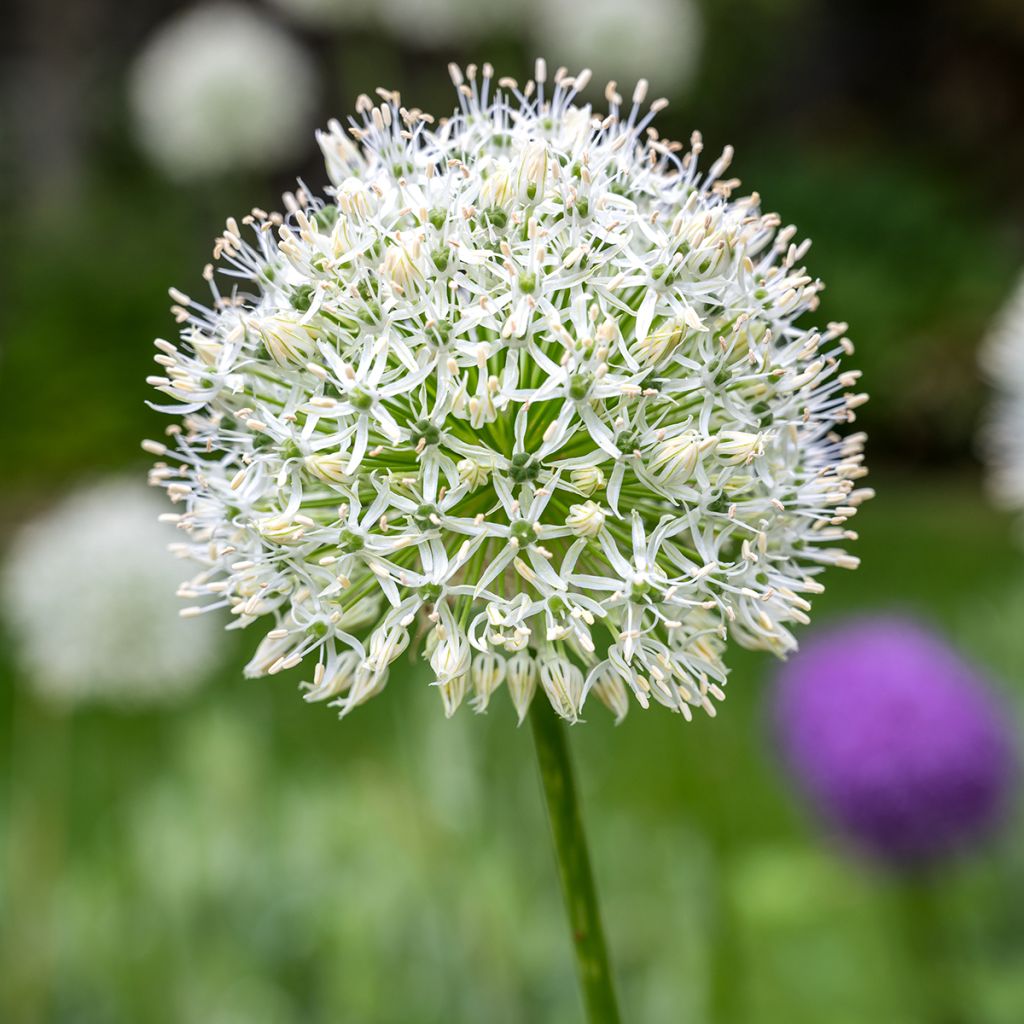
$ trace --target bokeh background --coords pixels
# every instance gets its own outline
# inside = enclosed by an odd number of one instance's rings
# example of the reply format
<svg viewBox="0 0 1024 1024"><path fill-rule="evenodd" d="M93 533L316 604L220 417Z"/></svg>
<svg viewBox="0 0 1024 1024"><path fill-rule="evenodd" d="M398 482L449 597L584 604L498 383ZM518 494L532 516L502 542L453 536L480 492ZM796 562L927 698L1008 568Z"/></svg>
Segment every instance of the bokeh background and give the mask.
<svg viewBox="0 0 1024 1024"><path fill-rule="evenodd" d="M986 670L1024 726L1024 567L1013 517L992 507L978 460L977 427L986 399L976 351L1024 265L1024 7L1015 0L850 0L505 0L286 0L246 5L284 41L299 70L275 81L258 35L234 75L264 83L270 138L241 139L235 161L224 125L241 120L223 83L181 112L200 74L215 22L189 36L196 52L152 47L189 6L166 0L16 0L1 35L0 380L0 545L16 552L29 523L78 487L115 473L143 480L149 460L137 443L165 425L146 405L153 337L173 332L166 287L193 288L225 215L266 207L299 176L315 189L326 183L311 132L378 84L400 89L408 103L442 114L452 105L445 63L492 60L499 72L526 78L538 53L631 84L642 73L672 102L659 124L672 137L702 128L710 152L734 143L736 174L814 242L808 266L828 283L821 318L848 320L871 403L860 411L877 498L858 516L860 571L833 574L814 623L860 610L906 609L935 624ZM418 668L395 666L387 693L344 722L297 699L294 674L247 682L239 671L256 638L230 633L200 685L153 704L47 698L15 656L17 629L8 615L0 647L0 1020L11 1022L560 1022L581 1019L529 737L500 699L485 716L444 719ZM736 651L727 704L716 720L633 713L620 728L602 714L571 732L628 1020L896 1024L922 1020L900 886L831 843L789 790L765 720L775 664ZM941 877L943 927L955 938L957 983L972 1024L1017 1024L1024 1016L1024 821L1018 811L1000 838ZM52 616L72 617L112 584L98 555L91 575L52 588Z"/></svg>

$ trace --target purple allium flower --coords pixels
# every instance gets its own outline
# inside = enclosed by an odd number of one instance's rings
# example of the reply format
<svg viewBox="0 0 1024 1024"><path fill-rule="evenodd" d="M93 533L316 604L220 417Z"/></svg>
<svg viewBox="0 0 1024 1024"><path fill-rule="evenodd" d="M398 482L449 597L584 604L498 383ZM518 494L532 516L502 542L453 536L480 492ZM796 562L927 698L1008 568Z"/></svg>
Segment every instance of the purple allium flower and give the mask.
<svg viewBox="0 0 1024 1024"><path fill-rule="evenodd" d="M978 672L947 645L942 638L914 621L895 616L857 619L814 636L782 670L774 703L777 729L789 768L821 814L858 847L892 866L905 867L933 861L963 850L990 832L1005 814L1015 774L1014 737L998 703Z"/></svg>

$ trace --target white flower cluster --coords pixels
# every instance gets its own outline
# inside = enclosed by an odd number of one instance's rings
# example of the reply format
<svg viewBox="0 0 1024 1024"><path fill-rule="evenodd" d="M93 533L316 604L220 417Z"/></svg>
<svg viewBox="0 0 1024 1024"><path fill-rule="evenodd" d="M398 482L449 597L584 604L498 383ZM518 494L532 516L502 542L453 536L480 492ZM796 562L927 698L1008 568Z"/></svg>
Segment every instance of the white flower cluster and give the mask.
<svg viewBox="0 0 1024 1024"><path fill-rule="evenodd" d="M162 25L136 59L130 75L130 96L138 140L155 165L175 180L189 180L233 171L268 169L289 158L305 137L314 102L315 82L309 59L300 45L257 10L232 0L219 0L189 9Z"/></svg>
<svg viewBox="0 0 1024 1024"><path fill-rule="evenodd" d="M503 681L521 717L539 686L560 715L575 721L591 690L621 718L631 693L643 707L653 700L687 716L723 697L725 641L783 653L795 647L790 624L804 623L822 566L857 564L842 548L861 490L863 435L838 433L865 397L847 392L859 375L838 368L850 346L839 323L820 331L797 322L816 305L820 285L799 266L806 247L752 196L733 200L728 151L701 173L699 134L685 147L657 135L642 81L627 104L610 84L604 116L576 101L590 74L548 76L541 60L534 81L494 80L491 67L451 68L459 110L439 123L382 89L379 106L362 96L348 136L336 121L319 138L332 184L324 201L301 191L285 197L287 217L255 210L240 223L230 219L204 275L213 292L208 306L172 289L181 342L157 341L160 375L149 379L185 416L163 441L144 445L160 458L151 476L181 507L182 546L203 567L187 589L201 601L189 614L226 606L242 627L268 614L276 620L249 666L251 675L273 674L311 658L317 663L306 699L332 701L344 714L382 689L418 618L428 630L424 649L448 714L471 692L480 711Z"/></svg>
<svg viewBox="0 0 1024 1024"><path fill-rule="evenodd" d="M181 566L163 550L175 533L157 521L163 503L136 481L114 478L77 491L17 533L2 574L2 604L18 658L30 682L41 696L56 703L111 702L131 705L171 699L197 686L209 672L219 651L217 623L211 618L195 624L180 620L174 591L181 576Z"/></svg>
<svg viewBox="0 0 1024 1024"><path fill-rule="evenodd" d="M982 368L996 390L996 395L984 431L984 444L989 466L989 481L995 497L1009 508L1024 509L1024 278L999 314L983 346L981 354Z"/></svg>

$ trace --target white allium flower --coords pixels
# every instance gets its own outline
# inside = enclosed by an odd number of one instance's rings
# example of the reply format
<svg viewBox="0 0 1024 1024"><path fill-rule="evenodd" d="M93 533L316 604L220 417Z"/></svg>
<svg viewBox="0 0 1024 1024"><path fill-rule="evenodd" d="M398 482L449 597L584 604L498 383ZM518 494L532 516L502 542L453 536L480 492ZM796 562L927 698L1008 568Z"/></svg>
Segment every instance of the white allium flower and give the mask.
<svg viewBox="0 0 1024 1024"><path fill-rule="evenodd" d="M271 0L271 4L298 22L317 28L337 28L347 26L364 24L373 20L374 0Z"/></svg>
<svg viewBox="0 0 1024 1024"><path fill-rule="evenodd" d="M516 27L525 20L530 5L523 3L482 3L477 0L272 0L273 4L298 21L313 26L335 29L347 26L382 28L389 34L412 45L430 48L478 39Z"/></svg>
<svg viewBox="0 0 1024 1024"><path fill-rule="evenodd" d="M292 156L305 139L314 104L315 82L309 58L300 45L258 11L244 4L222 0L185 10L161 26L136 59L130 75L130 98L139 142L155 164L173 179L184 180L217 175L234 170L257 170L273 167Z"/></svg>
<svg viewBox="0 0 1024 1024"><path fill-rule="evenodd" d="M133 704L171 699L194 688L211 671L219 646L217 625L213 618L190 622L179 618L175 590L181 577L181 567L166 549L176 532L158 521L164 504L133 480L111 479L75 492L16 534L2 574L2 604L18 657L30 682L43 697L61 703L100 701Z"/></svg>
<svg viewBox="0 0 1024 1024"><path fill-rule="evenodd" d="M515 26L525 18L524 3L489 3L478 0L379 0L377 14L384 27L395 36L416 45L428 47L449 47L454 42L465 42L483 38Z"/></svg>
<svg viewBox="0 0 1024 1024"><path fill-rule="evenodd" d="M653 700L685 715L722 697L726 640L783 654L795 647L791 624L804 622L823 566L857 564L840 546L853 536L845 524L870 491L861 488L863 434L839 435L865 396L848 393L859 375L838 368L851 349L841 324L802 326L822 287L799 264L808 246L725 177L731 152L699 171L700 135L685 149L656 135L641 82L630 104L608 88L609 114L598 115L576 98L590 73L548 79L540 61L535 82L493 81L491 68L452 69L460 109L439 124L382 89L380 107L361 97L348 137L336 121L319 137L332 183L325 199L287 194L285 217L255 210L239 224L231 218L215 249L222 275L206 268L213 299L205 306L172 289L182 340L157 342L160 375L149 379L185 416L167 444L147 442L161 458L152 477L181 508L179 524L201 569L188 588L207 597L202 609L229 608L241 628L269 615L276 622L250 666L251 675L272 674L310 658L315 664L309 699L325 697L344 713L382 688L419 617L427 628L425 654L449 714L471 689L481 709L504 681L521 718L539 688L563 717L576 720L591 689L621 717L627 691L645 708Z"/></svg>
<svg viewBox="0 0 1024 1024"><path fill-rule="evenodd" d="M640 78L650 79L657 88L674 91L685 88L696 74L703 38L702 18L695 0L590 0L583 4L570 0L534 0L531 22L534 45L546 52L551 59L573 66L587 64L600 65L606 73L622 82L631 84Z"/></svg>
<svg viewBox="0 0 1024 1024"><path fill-rule="evenodd" d="M998 316L981 350L982 367L997 392L984 431L984 445L989 464L989 482L994 495L1004 506L1024 510L1024 280L1023 278Z"/></svg>

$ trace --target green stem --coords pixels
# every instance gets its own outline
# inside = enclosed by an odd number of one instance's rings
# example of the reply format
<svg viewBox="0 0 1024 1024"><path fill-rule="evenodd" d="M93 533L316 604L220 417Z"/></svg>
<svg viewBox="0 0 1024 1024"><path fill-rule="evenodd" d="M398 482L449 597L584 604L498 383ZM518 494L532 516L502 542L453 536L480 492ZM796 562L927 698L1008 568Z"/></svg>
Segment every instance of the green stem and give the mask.
<svg viewBox="0 0 1024 1024"><path fill-rule="evenodd" d="M927 874L903 877L897 880L896 900L901 921L903 941L915 1018L925 1024L966 1024L970 1017L966 1010L967 1003L961 990L960 959L952 941L948 915L939 881Z"/></svg>
<svg viewBox="0 0 1024 1024"><path fill-rule="evenodd" d="M619 1024L620 1019L575 785L564 726L543 698L532 700L530 718L537 754L539 770L547 805L565 904L571 930L581 992L589 1024Z"/></svg>
<svg viewBox="0 0 1024 1024"><path fill-rule="evenodd" d="M729 855L726 851L726 844L720 843L714 849L713 877L710 892L712 902L713 924L710 941L709 986L708 990L709 1018L714 1024L738 1024L748 1016L743 1012L744 994L742 987L744 951L740 943L739 928L728 883L729 867Z"/></svg>

